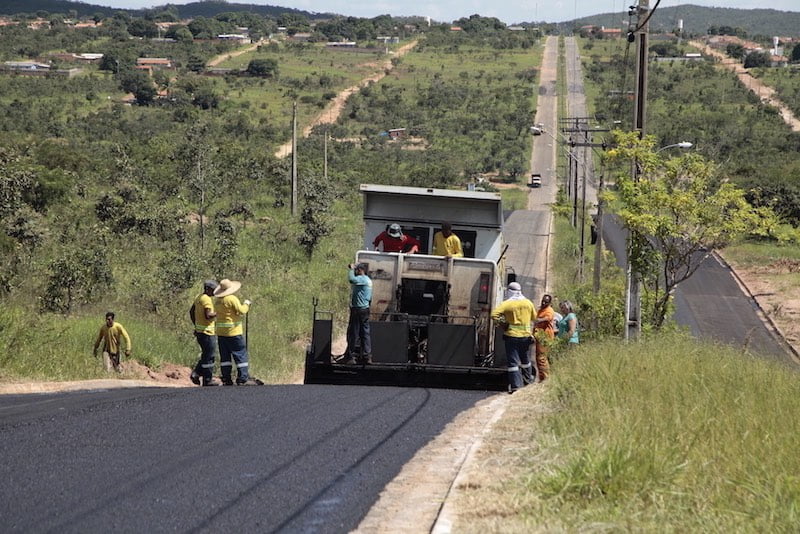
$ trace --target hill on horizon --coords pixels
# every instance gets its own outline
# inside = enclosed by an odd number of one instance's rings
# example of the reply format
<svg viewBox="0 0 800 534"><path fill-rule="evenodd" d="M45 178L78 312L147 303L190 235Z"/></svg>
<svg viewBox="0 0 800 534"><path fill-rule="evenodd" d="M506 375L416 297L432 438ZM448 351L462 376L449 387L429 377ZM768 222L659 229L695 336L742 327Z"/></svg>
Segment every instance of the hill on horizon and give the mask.
<svg viewBox="0 0 800 534"><path fill-rule="evenodd" d="M678 28L679 21L683 21L684 32L689 35L705 35L710 27L726 26L743 29L749 36L800 36L800 12L781 11L772 9L745 9L706 7L688 4L678 6L658 8L650 21L651 32L671 32ZM230 3L223 0L209 0L193 2L188 4L164 4L148 9L121 9L71 0L3 0L0 4L0 14L9 15L42 11L65 14L74 10L78 17L87 17L99 13L108 16L116 12L123 11L135 16L140 16L149 11L174 8L181 18L212 17L222 12L247 11L266 16L276 17L284 13L291 13L303 15L312 20L333 17L335 13L318 13L284 7L243 3ZM521 24L556 24L558 27L570 29L586 25L603 26L609 28L627 28L629 18L626 12L608 12L563 22L551 23L544 21L535 21Z"/></svg>
<svg viewBox="0 0 800 534"><path fill-rule="evenodd" d="M0 4L0 15L11 15L21 13L35 13L39 11L45 11L51 14L60 13L65 14L74 10L78 17L87 17L101 12L104 16L110 16L117 12L125 12L135 16L140 16L149 11L165 9L170 7L175 8L181 18L206 17L212 17L220 13L242 11L246 11L265 16L277 16L286 13L290 13L303 15L310 19L328 18L333 15L329 13L317 13L293 8L265 5L260 5L241 3L232 3L216 0L210 0L194 2L187 4L173 4L167 3L147 9L131 9L115 8L101 5L69 0L3 0Z"/></svg>
<svg viewBox="0 0 800 534"><path fill-rule="evenodd" d="M671 7L657 8L650 21L651 32L671 32L678 28L679 21L683 20L683 33L697 35L707 34L709 27L728 26L745 30L748 36L800 36L800 12L781 11L772 9L744 9L708 7L687 4ZM605 13L577 19L559 24L559 26L578 27L586 25L603 26L607 28L621 28L626 29L629 18L626 12Z"/></svg>

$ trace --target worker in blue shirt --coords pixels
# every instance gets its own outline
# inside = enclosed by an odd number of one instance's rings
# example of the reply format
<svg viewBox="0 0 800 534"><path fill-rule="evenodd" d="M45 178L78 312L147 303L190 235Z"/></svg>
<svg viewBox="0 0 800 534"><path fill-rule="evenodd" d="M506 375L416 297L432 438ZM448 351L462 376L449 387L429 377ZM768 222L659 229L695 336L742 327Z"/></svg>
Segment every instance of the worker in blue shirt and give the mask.
<svg viewBox="0 0 800 534"><path fill-rule="evenodd" d="M351 287L350 311L347 332L347 348L344 354L344 364L372 364L369 317L372 294L372 281L367 274L368 265L362 263L348 265L348 276Z"/></svg>

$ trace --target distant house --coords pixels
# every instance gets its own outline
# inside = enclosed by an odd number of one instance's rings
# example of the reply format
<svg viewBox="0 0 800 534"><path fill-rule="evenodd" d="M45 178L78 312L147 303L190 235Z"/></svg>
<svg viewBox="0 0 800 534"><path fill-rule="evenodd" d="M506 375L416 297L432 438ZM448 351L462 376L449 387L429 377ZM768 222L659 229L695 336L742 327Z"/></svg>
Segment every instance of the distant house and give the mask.
<svg viewBox="0 0 800 534"><path fill-rule="evenodd" d="M355 48L357 44L356 42L352 41L348 41L346 42L328 42L326 43L326 47L335 48Z"/></svg>
<svg viewBox="0 0 800 534"><path fill-rule="evenodd" d="M172 69L174 68L173 64L171 60L167 58L137 58L137 62L136 69L147 70Z"/></svg>
<svg viewBox="0 0 800 534"><path fill-rule="evenodd" d="M251 38L244 34L221 34L216 37L220 40L237 42L241 44L251 44Z"/></svg>
<svg viewBox="0 0 800 534"><path fill-rule="evenodd" d="M294 41L303 42L307 41L311 38L312 34L307 32L299 32L289 37Z"/></svg>
<svg viewBox="0 0 800 534"><path fill-rule="evenodd" d="M770 55L770 63L772 67L784 67L788 66L789 60L786 56L778 55Z"/></svg>
<svg viewBox="0 0 800 534"><path fill-rule="evenodd" d="M388 129L388 134L389 138L394 140L403 138L405 136L406 132L406 128L397 128L393 129Z"/></svg>
<svg viewBox="0 0 800 534"><path fill-rule="evenodd" d="M98 62L103 57L103 53L81 53L79 54L75 54L75 58L80 61L89 62Z"/></svg>
<svg viewBox="0 0 800 534"><path fill-rule="evenodd" d="M600 29L600 34L607 38L620 38L622 35L622 30L618 28L604 28L604 27Z"/></svg>
<svg viewBox="0 0 800 534"><path fill-rule="evenodd" d="M519 26L508 26L507 29L509 31L525 31L525 27Z"/></svg>
<svg viewBox="0 0 800 534"><path fill-rule="evenodd" d="M50 64L31 61L7 61L2 64L6 70L21 71L49 71L51 67Z"/></svg>
<svg viewBox="0 0 800 534"><path fill-rule="evenodd" d="M78 74L83 70L78 68L68 69L52 69L50 64L31 61L5 61L0 68L0 72L13 75L32 76L46 76L71 77Z"/></svg>
<svg viewBox="0 0 800 534"><path fill-rule="evenodd" d="M451 26L450 29L450 31L455 32L463 31L464 30L460 27L456 26Z"/></svg>

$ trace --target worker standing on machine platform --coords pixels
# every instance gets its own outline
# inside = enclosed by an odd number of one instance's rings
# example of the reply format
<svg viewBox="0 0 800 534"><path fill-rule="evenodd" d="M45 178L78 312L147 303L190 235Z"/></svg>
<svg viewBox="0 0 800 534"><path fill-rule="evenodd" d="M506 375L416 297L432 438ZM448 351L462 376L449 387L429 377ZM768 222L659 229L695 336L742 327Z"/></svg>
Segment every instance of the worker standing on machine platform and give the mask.
<svg viewBox="0 0 800 534"><path fill-rule="evenodd" d="M347 332L347 348L344 354L345 364L372 364L370 325L369 320L370 307L372 296L372 281L367 274L367 265L362 263L348 265L348 277L351 287L350 311Z"/></svg>
<svg viewBox="0 0 800 534"><path fill-rule="evenodd" d="M441 230L434 234L433 246L433 250L432 254L447 257L464 257L461 241L457 235L452 232L452 225L448 222L443 222L441 226Z"/></svg>
<svg viewBox="0 0 800 534"><path fill-rule="evenodd" d="M532 327L532 321L536 314L535 308L532 302L523 295L520 284L512 281L507 287L507 299L490 312L492 319L501 323L505 330L503 337L506 352L509 387L509 394L533 382L532 366L529 354L530 346L533 340Z"/></svg>
<svg viewBox="0 0 800 534"><path fill-rule="evenodd" d="M373 245L377 251L380 244L384 252L400 252L410 254L414 254L419 252L421 244L417 239L412 236L403 233L400 225L396 223L392 223L386 231L380 233L373 241Z"/></svg>

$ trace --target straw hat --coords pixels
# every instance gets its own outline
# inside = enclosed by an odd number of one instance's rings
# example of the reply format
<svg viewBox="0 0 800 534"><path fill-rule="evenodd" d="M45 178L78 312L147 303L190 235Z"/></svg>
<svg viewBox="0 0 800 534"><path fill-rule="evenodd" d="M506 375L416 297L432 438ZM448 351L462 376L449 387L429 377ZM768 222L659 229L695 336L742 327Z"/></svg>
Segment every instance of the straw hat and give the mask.
<svg viewBox="0 0 800 534"><path fill-rule="evenodd" d="M234 293L239 290L241 286L241 282L237 281L233 281L228 279L224 279L219 282L219 286L214 290L214 297L222 297L230 295Z"/></svg>

